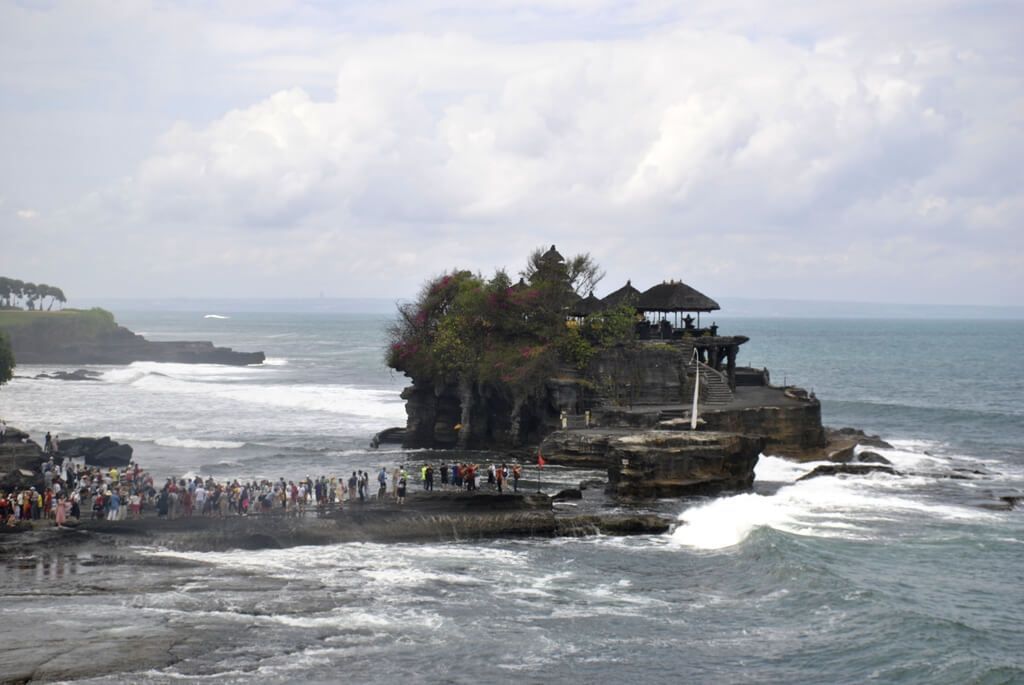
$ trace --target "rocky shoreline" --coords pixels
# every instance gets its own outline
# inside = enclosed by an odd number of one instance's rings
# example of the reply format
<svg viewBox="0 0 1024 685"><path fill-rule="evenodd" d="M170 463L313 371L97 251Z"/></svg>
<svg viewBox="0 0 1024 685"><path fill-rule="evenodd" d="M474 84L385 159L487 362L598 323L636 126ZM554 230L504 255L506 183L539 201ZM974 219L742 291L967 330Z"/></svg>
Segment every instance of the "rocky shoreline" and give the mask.
<svg viewBox="0 0 1024 685"><path fill-rule="evenodd" d="M109 521L86 519L58 528L48 521L23 524L19 529L0 529L3 533L29 533L16 536L22 544L50 546L153 544L182 551L224 551L232 549L279 549L299 546L347 543L441 542L522 537L579 537L591 535L661 534L671 530L673 519L647 511L607 513L568 514L557 511L553 498L545 494L503 494L488 492L443 492L412 495L403 506L390 501L347 504L344 508L321 515L312 510L301 516L287 516L278 514L218 517L159 518L152 513L137 520Z"/></svg>

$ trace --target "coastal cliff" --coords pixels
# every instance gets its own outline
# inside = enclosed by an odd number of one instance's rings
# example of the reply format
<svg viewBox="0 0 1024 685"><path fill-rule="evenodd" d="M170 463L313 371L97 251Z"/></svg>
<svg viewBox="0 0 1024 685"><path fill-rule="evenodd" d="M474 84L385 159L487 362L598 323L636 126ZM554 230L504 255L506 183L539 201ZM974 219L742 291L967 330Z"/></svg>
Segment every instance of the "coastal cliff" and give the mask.
<svg viewBox="0 0 1024 685"><path fill-rule="evenodd" d="M20 364L104 364L121 365L139 361L238 365L261 364L265 359L264 352L239 352L204 341L174 341L160 342L150 341L117 324L110 312L96 308L91 310L31 311L0 311L0 330L8 334L16 361Z"/></svg>

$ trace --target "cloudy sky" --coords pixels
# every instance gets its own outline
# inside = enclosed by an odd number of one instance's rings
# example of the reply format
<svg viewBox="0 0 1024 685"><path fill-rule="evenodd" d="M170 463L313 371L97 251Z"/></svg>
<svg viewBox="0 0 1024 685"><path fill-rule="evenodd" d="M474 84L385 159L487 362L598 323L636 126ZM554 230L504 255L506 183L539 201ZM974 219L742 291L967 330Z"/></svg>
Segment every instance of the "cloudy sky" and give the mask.
<svg viewBox="0 0 1024 685"><path fill-rule="evenodd" d="M531 248L556 243L564 255L590 251L608 270L599 295L631 278L638 287L678 277L710 295L894 302L1020 305L1024 288L1024 2L946 0L808 1L441 0L377 2L1 1L0 14L0 275L61 285L71 297L409 296L426 278L453 267L517 272Z"/></svg>

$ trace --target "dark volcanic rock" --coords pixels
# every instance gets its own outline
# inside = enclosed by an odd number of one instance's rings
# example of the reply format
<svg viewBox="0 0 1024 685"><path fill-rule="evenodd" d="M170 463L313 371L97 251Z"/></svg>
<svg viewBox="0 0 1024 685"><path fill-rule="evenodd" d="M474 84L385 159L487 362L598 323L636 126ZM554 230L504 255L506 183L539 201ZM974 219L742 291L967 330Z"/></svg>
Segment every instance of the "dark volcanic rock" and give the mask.
<svg viewBox="0 0 1024 685"><path fill-rule="evenodd" d="M60 440L58 455L62 457L81 458L90 466L113 467L125 467L131 461L133 450L130 445L117 443L108 437L96 438L85 437Z"/></svg>
<svg viewBox="0 0 1024 685"><path fill-rule="evenodd" d="M844 474L849 475L865 475L874 472L878 472L887 473L893 475L902 475L890 466L868 463L870 464L827 464L818 466L812 471L796 480L801 481L821 476L832 476Z"/></svg>
<svg viewBox="0 0 1024 685"><path fill-rule="evenodd" d="M856 440L856 443L865 446L887 449L893 449L893 446L876 435L868 435L862 430L850 427L836 428L826 428L826 436L830 439L843 437Z"/></svg>
<svg viewBox="0 0 1024 685"><path fill-rule="evenodd" d="M869 463L891 465L892 462L876 452L865 450L856 455L854 458L854 463Z"/></svg>
<svg viewBox="0 0 1024 685"><path fill-rule="evenodd" d="M376 448L383 444L402 444L406 439L406 428L402 427L392 427L379 432L372 438L370 446Z"/></svg>
<svg viewBox="0 0 1024 685"><path fill-rule="evenodd" d="M597 534L612 535L638 535L661 534L668 532L674 522L654 514L618 514L602 516L576 516L556 519L556 534L561 536L574 537Z"/></svg>
<svg viewBox="0 0 1024 685"><path fill-rule="evenodd" d="M87 381L96 380L101 376L100 372L92 371L84 369L79 369L71 372L63 371L58 371L51 374L38 374L33 378L38 379L49 379L73 381Z"/></svg>
<svg viewBox="0 0 1024 685"><path fill-rule="evenodd" d="M634 431L623 429L593 429L557 431L546 437L541 447L546 459L553 464L607 469L609 474L609 491L622 498L649 498L711 493L749 488L753 483L755 467L763 444L760 438L733 434L702 431Z"/></svg>
<svg viewBox="0 0 1024 685"><path fill-rule="evenodd" d="M33 477L27 477L20 473L23 469L38 474L45 459L41 447L36 443L30 440L28 434L16 428L8 426L4 442L0 444L0 489L8 490L15 486L30 485L37 480Z"/></svg>
<svg viewBox="0 0 1024 685"><path fill-rule="evenodd" d="M583 498L581 489L571 488L564 489L552 496L552 501L559 501L578 500Z"/></svg>

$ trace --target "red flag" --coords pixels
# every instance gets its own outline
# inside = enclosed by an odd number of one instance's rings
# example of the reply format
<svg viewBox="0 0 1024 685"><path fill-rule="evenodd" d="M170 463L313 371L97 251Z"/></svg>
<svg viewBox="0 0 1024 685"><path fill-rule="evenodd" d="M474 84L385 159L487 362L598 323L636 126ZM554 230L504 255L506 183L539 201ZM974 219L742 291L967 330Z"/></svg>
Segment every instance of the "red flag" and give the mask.
<svg viewBox="0 0 1024 685"><path fill-rule="evenodd" d="M537 463L538 467L542 469L545 466L546 462L544 459L542 454L540 448L538 448L538 452Z"/></svg>

